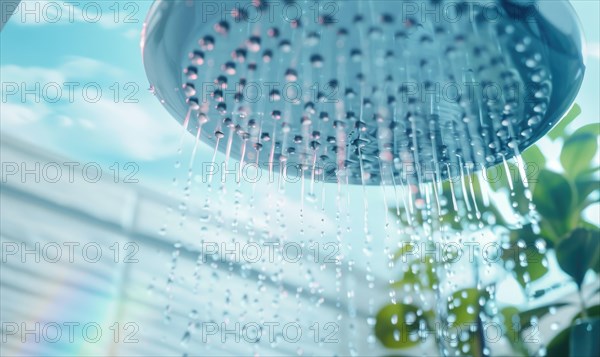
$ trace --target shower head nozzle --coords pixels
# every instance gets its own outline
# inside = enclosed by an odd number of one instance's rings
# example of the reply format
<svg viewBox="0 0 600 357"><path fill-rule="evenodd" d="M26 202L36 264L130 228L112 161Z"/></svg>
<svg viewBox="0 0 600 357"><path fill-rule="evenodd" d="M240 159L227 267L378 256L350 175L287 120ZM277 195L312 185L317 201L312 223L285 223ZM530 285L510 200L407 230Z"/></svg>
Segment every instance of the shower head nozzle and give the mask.
<svg viewBox="0 0 600 357"><path fill-rule="evenodd" d="M194 0L168 1L156 0L149 13L142 36L142 51L147 75L156 95L168 110L194 136L201 127L201 140L244 162L255 163L264 168L279 164L287 175L311 175L325 181L371 184L384 184L396 180L433 181L461 175L465 166L476 170L514 156L545 134L569 108L583 80L582 36L575 13L567 1L469 0L458 2L439 0L386 1L268 1L260 0L211 2Z"/></svg>

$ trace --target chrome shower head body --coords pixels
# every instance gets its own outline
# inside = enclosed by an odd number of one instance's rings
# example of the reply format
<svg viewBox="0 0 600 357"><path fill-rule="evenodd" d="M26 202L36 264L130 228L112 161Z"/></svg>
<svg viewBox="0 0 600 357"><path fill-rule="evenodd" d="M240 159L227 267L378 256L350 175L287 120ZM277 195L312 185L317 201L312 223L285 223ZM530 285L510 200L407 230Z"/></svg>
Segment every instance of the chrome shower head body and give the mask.
<svg viewBox="0 0 600 357"><path fill-rule="evenodd" d="M229 156L264 168L278 166L288 175L308 175L320 180L358 184L384 184L396 180L433 181L461 175L464 168L475 170L513 156L543 136L568 110L580 86L584 72L581 35L576 16L567 1L539 1L497 0L452 2L443 0L391 1L227 1L156 1L153 5L143 31L142 48L146 72L158 98L178 121L195 135L201 126L201 140L214 145Z"/></svg>

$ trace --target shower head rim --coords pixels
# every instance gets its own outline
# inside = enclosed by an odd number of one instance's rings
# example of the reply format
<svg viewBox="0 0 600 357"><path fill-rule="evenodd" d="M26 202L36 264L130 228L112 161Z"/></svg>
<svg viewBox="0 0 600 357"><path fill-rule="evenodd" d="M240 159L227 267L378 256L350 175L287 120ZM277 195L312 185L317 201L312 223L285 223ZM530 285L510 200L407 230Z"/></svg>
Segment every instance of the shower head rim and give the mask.
<svg viewBox="0 0 600 357"><path fill-rule="evenodd" d="M165 35L158 32L155 25L165 20L162 6L176 6L177 2L173 1L156 0L152 5L144 25L141 44L143 61L148 77L156 95L171 115L181 124L187 111L187 106L180 104L185 103L186 97L181 88L185 82L179 72L170 77L171 83L165 85L160 78L165 78L154 74L152 61L149 57L153 52L157 52L157 36ZM518 141L518 148L521 152L533 144L556 126L573 105L575 97L581 86L585 69L585 65L573 83L572 89L568 98L563 98L558 108L552 113L547 113L543 120L547 125L534 131L532 135ZM565 0L559 1L567 5L571 14L575 16L578 33L582 34L580 23L570 3ZM492 166L502 163L502 157L495 157L494 162L487 162L485 166ZM201 132L202 138L210 141L212 132ZM190 125L187 130L195 136L197 125ZM579 38L580 43L584 44L583 38ZM377 182L367 182L367 184L377 184ZM183 38L180 42L187 43ZM175 63L176 59L170 61Z"/></svg>

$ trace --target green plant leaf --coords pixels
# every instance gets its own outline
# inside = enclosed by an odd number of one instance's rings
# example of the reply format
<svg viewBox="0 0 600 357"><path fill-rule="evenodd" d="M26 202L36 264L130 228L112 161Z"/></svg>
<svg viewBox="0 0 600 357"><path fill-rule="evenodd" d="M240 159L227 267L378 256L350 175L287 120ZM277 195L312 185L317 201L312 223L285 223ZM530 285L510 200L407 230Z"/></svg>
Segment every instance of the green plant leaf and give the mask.
<svg viewBox="0 0 600 357"><path fill-rule="evenodd" d="M570 136L565 141L560 156L560 160L566 175L572 178L576 177L590 167L590 164L597 152L598 147L597 140L597 135L586 132L576 133Z"/></svg>
<svg viewBox="0 0 600 357"><path fill-rule="evenodd" d="M591 134L595 136L600 136L600 123L594 123L586 125L585 125L577 129L572 135L577 135L587 133Z"/></svg>
<svg viewBox="0 0 600 357"><path fill-rule="evenodd" d="M452 294L452 298L449 303L448 310L449 314L455 315L455 324L462 326L464 324L469 324L477 321L481 307L479 303L479 299L482 295L484 297L489 297L486 291L480 291L474 288L469 288L457 291Z"/></svg>
<svg viewBox="0 0 600 357"><path fill-rule="evenodd" d="M538 164L540 168L544 167L546 163L546 159L539 147L537 145L533 145L528 148L522 153L522 159L527 163L534 163Z"/></svg>
<svg viewBox="0 0 600 357"><path fill-rule="evenodd" d="M596 178L591 175L581 175L575 179L575 186L577 190L577 207L581 209L585 208L587 198L592 192L600 190L600 183L597 178ZM590 202L597 202L600 200L596 199Z"/></svg>
<svg viewBox="0 0 600 357"><path fill-rule="evenodd" d="M544 219L543 216L540 222L539 221L540 231L540 236L552 243L548 245L548 247L552 247L559 241L562 236L559 236L555 231L553 226L553 222L550 220Z"/></svg>
<svg viewBox="0 0 600 357"><path fill-rule="evenodd" d="M410 268L405 272L404 272L401 280L392 283L391 286L394 288L401 288L407 285L409 285L412 289L416 283L416 285L422 286L422 280L421 275L419 269L414 269ZM415 262L411 264L416 264ZM421 266L416 266L419 267Z"/></svg>
<svg viewBox="0 0 600 357"><path fill-rule="evenodd" d="M547 356L569 356L570 350L570 340L569 338L571 334L572 326L569 327L562 331L552 339L548 345L547 350ZM596 317L600 316L600 306L593 306L595 307L588 308L586 309L588 317ZM581 312L573 320L573 321L581 317Z"/></svg>
<svg viewBox="0 0 600 357"><path fill-rule="evenodd" d="M570 215L572 204L572 190L567 180L560 174L547 170L541 170L538 180L544 184L537 185L533 195L534 202L538 211L541 215L550 219L565 219Z"/></svg>
<svg viewBox="0 0 600 357"><path fill-rule="evenodd" d="M564 135L564 131L567 126L577 117L581 114L581 109L578 104L574 104L570 111L565 115L551 131L547 134L550 138L554 140Z"/></svg>
<svg viewBox="0 0 600 357"><path fill-rule="evenodd" d="M509 306L504 308L500 312L500 317L502 325L503 334L510 342L513 348L517 351L523 356L528 356L529 353L523 339L520 334L522 330L520 322L519 309L513 306Z"/></svg>
<svg viewBox="0 0 600 357"><path fill-rule="evenodd" d="M423 323L427 323L425 314L419 315L420 310L416 305L402 304L388 304L381 309L376 316L375 333L378 340L387 348L402 349L413 347L423 342L418 336L419 326Z"/></svg>
<svg viewBox="0 0 600 357"><path fill-rule="evenodd" d="M579 223L579 227L582 228L584 228L590 230L597 230L599 229L598 222L594 223L586 222L588 221L581 220Z"/></svg>
<svg viewBox="0 0 600 357"><path fill-rule="evenodd" d="M599 317L600 315L600 305L593 305L595 306L588 307L585 309L588 317ZM573 318L573 322L577 321L579 319L583 318L583 314L584 313L580 312Z"/></svg>
<svg viewBox="0 0 600 357"><path fill-rule="evenodd" d="M556 249L556 256L561 269L572 277L580 288L586 273L589 269L594 269L599 263L600 255L597 253L600 248L600 233L597 229L593 231L582 228L578 228L571 232L570 236L559 243Z"/></svg>
<svg viewBox="0 0 600 357"><path fill-rule="evenodd" d="M569 356L569 339L571 328L569 327L561 332L552 339L548 345L547 350L547 356Z"/></svg>
<svg viewBox="0 0 600 357"><path fill-rule="evenodd" d="M526 175L530 185L532 190L533 189L538 180L538 176L542 169L544 169L546 165L546 159L539 147L537 145L533 145L524 151L522 155L522 159L525 166Z"/></svg>
<svg viewBox="0 0 600 357"><path fill-rule="evenodd" d="M515 243L521 240L525 242L527 246L534 245L538 237L535 233L531 224L526 224L521 227L516 229L512 229L509 234L510 242Z"/></svg>
<svg viewBox="0 0 600 357"><path fill-rule="evenodd" d="M537 280L543 276L548 272L548 268L544 262L545 258L545 254L540 253L533 243L532 244L528 244L524 247L520 247L516 244L503 250L502 259L506 262L512 261L514 267L512 270L517 281L523 288L530 282ZM531 238L523 238L523 240L531 240Z"/></svg>
<svg viewBox="0 0 600 357"><path fill-rule="evenodd" d="M490 297L487 290L479 290L475 288L467 288L453 293L448 303L448 310L449 318L452 314L454 318L448 328L458 327L462 333L467 332L469 337L465 340L461 339L458 342L457 350L462 350L468 347L468 355L482 357L482 348L485 341L481 341L481 335L479 330L474 331L469 329L465 331L465 327L477 324L479 329L483 328L479 316L483 307ZM480 305L480 299L485 299L483 300Z"/></svg>
<svg viewBox="0 0 600 357"><path fill-rule="evenodd" d="M500 312L502 317L503 323L504 334L513 344L520 341L519 335L521 326L515 318L518 319L519 317L519 310L513 306L503 308Z"/></svg>
<svg viewBox="0 0 600 357"><path fill-rule="evenodd" d="M552 237L559 239L569 232L571 228L569 220L573 212L573 190L569 182L566 178L559 174L548 170L542 170L538 178L540 184L536 185L533 195L533 201L542 218L541 224L543 228L552 232Z"/></svg>
<svg viewBox="0 0 600 357"><path fill-rule="evenodd" d="M511 230L510 235L510 242L513 244L507 248L503 248L502 258L505 263L510 261L514 264L513 272L516 279L521 286L525 287L527 283L538 279L545 275L548 271L546 264L544 264L545 257L545 253L541 253L536 246L536 241L541 237L534 232L531 224L528 224L518 229ZM545 238L547 247L554 244ZM518 241L524 242L525 246L519 246Z"/></svg>
<svg viewBox="0 0 600 357"><path fill-rule="evenodd" d="M509 173L507 174L502 164L498 164L487 168L485 171L485 178L489 186L493 191L497 191L502 189L508 187L508 180L513 180L512 174ZM510 175L510 177L506 176Z"/></svg>

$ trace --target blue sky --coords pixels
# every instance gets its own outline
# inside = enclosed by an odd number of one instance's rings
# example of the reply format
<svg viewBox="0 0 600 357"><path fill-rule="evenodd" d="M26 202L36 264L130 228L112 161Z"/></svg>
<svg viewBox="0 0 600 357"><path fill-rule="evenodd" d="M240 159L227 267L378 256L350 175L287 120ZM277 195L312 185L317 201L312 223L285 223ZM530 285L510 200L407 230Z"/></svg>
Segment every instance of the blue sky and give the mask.
<svg viewBox="0 0 600 357"><path fill-rule="evenodd" d="M142 183L150 186L161 185L172 176L171 169L175 160L181 129L149 91L140 53L140 32L151 1L82 1L73 8L60 1L24 1L19 8L34 9L40 17L17 12L1 32L2 119L1 132L35 144L44 149L83 161L96 161L108 166L112 163L134 161L139 164ZM583 87L577 100L583 109L583 114L573 126L598 120L600 113L598 106L600 41L598 18L599 1L572 1L583 25L587 41L587 73ZM62 86L60 99L55 104L44 98L37 104L29 94L24 103L19 95L12 95L6 83L25 83L29 90L36 81L47 87L48 97L54 97L57 92L48 83L80 83L73 91L74 97L69 99L69 89ZM82 91L84 84L91 99L97 86L102 90L101 98L95 103L89 102ZM203 145L199 154L210 155L210 150ZM194 140L188 134L185 144L189 148ZM103 14L95 21L98 4ZM131 98L138 103L128 103Z"/></svg>
<svg viewBox="0 0 600 357"><path fill-rule="evenodd" d="M85 7L86 2L72 9L74 16L70 19L68 9L63 7L59 23L49 23L51 7L47 7L48 14L36 21L35 16L16 12L1 33L1 70L3 86L2 121L2 132L68 157L84 161L95 161L108 165L113 162L137 162L148 177L156 177L150 172L153 166L161 166L168 162L171 167L178 143L180 132L178 126L149 92L140 52L140 32L151 1L123 2L102 1L92 3L102 5L102 18L94 23L94 7ZM40 83L39 91L48 93L37 103L33 94L27 95L24 103L20 95L10 95L6 83L26 83L26 89L35 89L35 82ZM21 3L20 8L35 9L36 3ZM41 2L40 9L44 9L45 3L64 4L60 2ZM68 87L63 83L74 83ZM56 97L61 98L54 103Z"/></svg>

